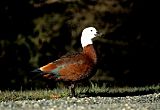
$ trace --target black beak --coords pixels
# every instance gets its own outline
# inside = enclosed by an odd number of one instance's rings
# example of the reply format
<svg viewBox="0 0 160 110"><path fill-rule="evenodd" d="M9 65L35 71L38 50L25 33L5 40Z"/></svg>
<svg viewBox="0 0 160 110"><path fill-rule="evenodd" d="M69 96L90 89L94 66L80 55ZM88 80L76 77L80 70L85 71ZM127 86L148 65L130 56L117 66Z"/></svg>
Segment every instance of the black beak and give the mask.
<svg viewBox="0 0 160 110"><path fill-rule="evenodd" d="M98 37L100 37L104 34L97 32L96 32L95 36Z"/></svg>

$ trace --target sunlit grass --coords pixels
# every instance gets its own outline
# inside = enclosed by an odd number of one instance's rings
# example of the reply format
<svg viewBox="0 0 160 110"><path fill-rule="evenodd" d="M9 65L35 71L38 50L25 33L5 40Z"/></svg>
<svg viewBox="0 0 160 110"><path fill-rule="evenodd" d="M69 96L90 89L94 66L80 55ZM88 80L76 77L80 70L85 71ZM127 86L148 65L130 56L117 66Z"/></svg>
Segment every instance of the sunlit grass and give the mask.
<svg viewBox="0 0 160 110"><path fill-rule="evenodd" d="M101 86L97 86L99 85L95 83L96 84L91 83L91 87L90 88L86 87L81 87L77 88L77 92L81 93L85 93L87 92L89 94L99 94L104 93L109 94L107 95L108 97L110 93L111 94L125 94L125 93L130 94L134 94L134 93L136 94L141 93L145 93L143 94L151 92L153 92L151 93L156 92L160 92L160 86L159 84L155 85L146 86L142 87L135 87L137 86L133 87L126 86L122 87L116 87L118 86L112 87L107 87L105 83Z"/></svg>
<svg viewBox="0 0 160 110"><path fill-rule="evenodd" d="M98 84L94 84L92 82L90 87L83 87L79 86L76 88L76 92L79 97L80 97L84 94L87 94L93 96L95 95L96 96L99 94L103 93L104 94L108 94L105 96L112 96L114 94L124 94L139 93L147 93L151 91L152 92L156 92L156 93L160 92L160 85L155 85L140 87L126 87L128 86L122 87L107 87L106 84L101 85L103 86L98 86ZM12 101L19 100L32 100L49 99L53 99L52 95L56 95L60 98L66 97L69 96L69 90L66 88L56 88L52 90L35 90L17 91L7 91L9 90L4 91L0 91L0 101L5 101L14 100ZM140 95L142 94L138 94Z"/></svg>

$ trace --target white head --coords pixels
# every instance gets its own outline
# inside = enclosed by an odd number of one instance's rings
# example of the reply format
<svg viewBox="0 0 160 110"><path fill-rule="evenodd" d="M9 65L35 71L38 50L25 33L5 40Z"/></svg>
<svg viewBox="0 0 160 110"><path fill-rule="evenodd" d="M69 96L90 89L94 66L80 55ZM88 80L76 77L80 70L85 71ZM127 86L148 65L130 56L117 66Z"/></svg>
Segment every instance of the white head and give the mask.
<svg viewBox="0 0 160 110"><path fill-rule="evenodd" d="M93 44L92 39L96 37L97 35L97 30L93 27L87 27L89 28L85 28L82 32L81 39L81 43L83 48L88 45L91 44Z"/></svg>

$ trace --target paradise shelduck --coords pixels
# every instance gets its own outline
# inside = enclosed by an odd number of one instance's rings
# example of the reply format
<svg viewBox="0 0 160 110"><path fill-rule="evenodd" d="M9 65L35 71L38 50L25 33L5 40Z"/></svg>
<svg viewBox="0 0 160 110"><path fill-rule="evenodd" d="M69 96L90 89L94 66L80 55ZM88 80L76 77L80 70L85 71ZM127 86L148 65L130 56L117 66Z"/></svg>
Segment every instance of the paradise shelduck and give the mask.
<svg viewBox="0 0 160 110"><path fill-rule="evenodd" d="M89 28L85 28L82 32L81 39L81 43L83 48L82 52L77 53L69 55L65 55L61 57L61 58L50 63L35 70L32 72L37 72L41 73L44 77L51 79L60 80L68 82L70 82L70 86L69 86L71 93L72 96L75 96L75 84L80 81L88 79L94 75L95 73L94 69L97 62L97 57L96 52L92 44L93 44L92 39L100 35L97 30L93 27L87 27Z"/></svg>

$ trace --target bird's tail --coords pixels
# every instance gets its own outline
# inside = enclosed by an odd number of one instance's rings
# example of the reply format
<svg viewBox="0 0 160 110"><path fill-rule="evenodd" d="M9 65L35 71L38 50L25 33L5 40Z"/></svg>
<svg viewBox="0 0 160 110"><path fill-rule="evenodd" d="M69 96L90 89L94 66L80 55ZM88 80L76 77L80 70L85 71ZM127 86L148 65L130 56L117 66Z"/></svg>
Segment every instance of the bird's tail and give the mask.
<svg viewBox="0 0 160 110"><path fill-rule="evenodd" d="M50 74L46 72L41 71L40 68L38 68L32 71L31 72L34 77L43 76L44 78L51 79L55 79L53 74ZM34 74L33 75L33 73L34 73Z"/></svg>
<svg viewBox="0 0 160 110"><path fill-rule="evenodd" d="M38 68L36 69L35 69L32 71L30 71L29 75L32 79L36 79L39 78L45 74L45 73Z"/></svg>
<svg viewBox="0 0 160 110"><path fill-rule="evenodd" d="M43 71L40 70L40 68L38 68L30 72L33 73L38 73L42 75L43 75Z"/></svg>

